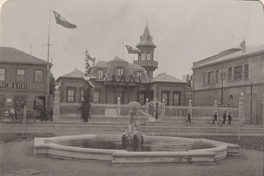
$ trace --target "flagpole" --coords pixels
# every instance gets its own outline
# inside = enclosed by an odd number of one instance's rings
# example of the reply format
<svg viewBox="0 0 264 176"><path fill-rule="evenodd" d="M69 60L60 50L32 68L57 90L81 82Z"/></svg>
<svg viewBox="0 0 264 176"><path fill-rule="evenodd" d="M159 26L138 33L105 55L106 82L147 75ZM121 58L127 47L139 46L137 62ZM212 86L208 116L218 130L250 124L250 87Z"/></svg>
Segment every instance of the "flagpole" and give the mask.
<svg viewBox="0 0 264 176"><path fill-rule="evenodd" d="M50 71L49 62L49 58L50 50L49 52L50 46L50 31L51 15L51 8L50 6L49 14L49 18L48 33L48 39L47 48L48 46L47 51L47 76L46 80L47 79L46 100L46 105L47 105L46 107L49 112L49 99L50 101L49 97L50 83Z"/></svg>
<svg viewBox="0 0 264 176"><path fill-rule="evenodd" d="M125 61L124 54L124 43L122 41L122 57Z"/></svg>

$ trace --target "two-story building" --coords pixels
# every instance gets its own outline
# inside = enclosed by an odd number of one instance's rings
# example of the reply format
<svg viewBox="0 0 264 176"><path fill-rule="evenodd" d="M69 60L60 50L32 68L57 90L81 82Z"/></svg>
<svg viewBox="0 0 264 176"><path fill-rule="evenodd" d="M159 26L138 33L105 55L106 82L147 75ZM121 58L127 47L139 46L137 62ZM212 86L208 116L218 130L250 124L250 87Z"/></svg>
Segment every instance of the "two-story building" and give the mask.
<svg viewBox="0 0 264 176"><path fill-rule="evenodd" d="M117 102L118 96L120 99L122 104L126 104L132 101L137 101L144 105L147 97L150 101L152 100L165 101L166 105L182 105L186 104L185 92L187 83L183 81L165 73L159 75L153 78L153 71L158 68L158 62L154 60L154 50L156 46L153 42L147 25L143 34L140 38L140 42L136 46L140 53L138 56L138 60L134 60L134 64L117 57L109 61L99 61L93 66L91 82L95 85L93 92L93 101L96 103L108 103L112 104ZM67 74L59 77L56 81L60 84L61 96L61 102L81 102L82 98L81 97L84 86L84 74L77 69ZM73 97L75 98L68 98Z"/></svg>
<svg viewBox="0 0 264 176"><path fill-rule="evenodd" d="M261 124L262 123L262 99L264 92L264 48L263 46L252 48L246 48L246 43L244 40L241 44L241 48L234 48L221 52L218 54L200 61L193 63L193 103L196 105L208 105L213 104L215 100L222 106L238 106L238 98L240 97L240 93L243 93L245 98L245 110L247 121L248 123Z"/></svg>
<svg viewBox="0 0 264 176"><path fill-rule="evenodd" d="M38 108L46 108L46 97L50 94L47 92L48 88L48 83L49 79L47 80L48 71L49 71L52 65L45 61L26 53L11 47L1 47L0 54L0 104L4 109L15 108L16 111L20 111L26 103L28 109L32 110Z"/></svg>

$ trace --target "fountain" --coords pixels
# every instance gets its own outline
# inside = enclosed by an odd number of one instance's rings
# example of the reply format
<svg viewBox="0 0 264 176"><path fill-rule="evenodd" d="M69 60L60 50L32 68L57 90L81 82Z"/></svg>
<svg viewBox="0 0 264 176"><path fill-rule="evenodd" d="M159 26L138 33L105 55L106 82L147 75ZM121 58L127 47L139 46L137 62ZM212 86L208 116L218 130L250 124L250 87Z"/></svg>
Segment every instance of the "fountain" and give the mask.
<svg viewBox="0 0 264 176"><path fill-rule="evenodd" d="M144 142L143 135L140 131L139 128L137 121L136 122L135 117L138 117L138 108L134 106L133 106L131 110L130 109L129 114L128 129L122 136L122 140L121 138L123 148L127 150L128 151L139 151L141 150L141 146L143 143ZM135 106L137 102L131 102L130 105L133 103Z"/></svg>
<svg viewBox="0 0 264 176"><path fill-rule="evenodd" d="M128 128L123 134L120 142L120 135L103 134L91 135L83 135L63 136L48 138L34 138L34 155L41 155L53 157L66 158L101 160L111 161L113 165L135 164L166 163L190 163L209 164L224 158L229 155L239 155L239 150L240 146L233 144L204 139L196 139L177 137L155 136L147 136L142 134L139 128L136 118L138 115L138 111L139 103L132 102L127 105L132 108L129 111ZM86 141L92 140L91 145L86 145L89 147L84 149L81 145L74 146L66 144L72 141ZM205 143L210 145L210 147L200 148L192 148L187 147L198 143ZM110 148L104 147L95 147L111 140L113 143ZM151 146L147 146L150 141L154 144ZM99 145L93 145L99 140ZM149 150L149 148L153 148L153 150ZM178 150L179 147L182 150Z"/></svg>

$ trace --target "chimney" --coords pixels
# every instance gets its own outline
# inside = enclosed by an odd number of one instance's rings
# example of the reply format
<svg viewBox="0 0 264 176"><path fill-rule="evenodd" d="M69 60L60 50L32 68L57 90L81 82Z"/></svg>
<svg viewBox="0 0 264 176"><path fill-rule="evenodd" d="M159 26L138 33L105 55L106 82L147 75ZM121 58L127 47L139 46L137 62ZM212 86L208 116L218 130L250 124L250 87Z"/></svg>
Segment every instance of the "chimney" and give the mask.
<svg viewBox="0 0 264 176"><path fill-rule="evenodd" d="M246 42L247 41L243 40L240 45L243 53L244 52L246 51Z"/></svg>

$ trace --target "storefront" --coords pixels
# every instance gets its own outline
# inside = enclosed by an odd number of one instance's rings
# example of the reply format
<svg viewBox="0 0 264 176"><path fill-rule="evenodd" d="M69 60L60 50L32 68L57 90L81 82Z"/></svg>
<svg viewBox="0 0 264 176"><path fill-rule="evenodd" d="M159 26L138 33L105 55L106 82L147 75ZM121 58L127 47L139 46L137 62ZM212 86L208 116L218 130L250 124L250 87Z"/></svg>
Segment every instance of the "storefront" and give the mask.
<svg viewBox="0 0 264 176"><path fill-rule="evenodd" d="M49 83L47 79L49 74L46 70L50 70L51 64L45 61L13 48L5 47L1 47L0 64L0 106L4 109L8 109L13 108L17 111L21 111L24 107L25 104L29 110L34 110L43 108L47 107L46 98L49 93L47 92Z"/></svg>

